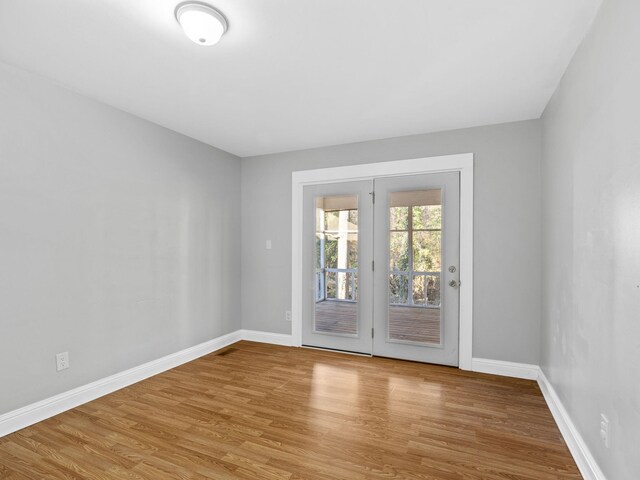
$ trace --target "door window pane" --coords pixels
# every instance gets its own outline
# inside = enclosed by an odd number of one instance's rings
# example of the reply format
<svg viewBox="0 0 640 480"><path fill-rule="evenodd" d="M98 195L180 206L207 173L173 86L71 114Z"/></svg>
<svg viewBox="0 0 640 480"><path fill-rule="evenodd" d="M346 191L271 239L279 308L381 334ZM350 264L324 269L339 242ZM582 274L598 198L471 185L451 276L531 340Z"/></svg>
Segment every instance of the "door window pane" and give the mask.
<svg viewBox="0 0 640 480"><path fill-rule="evenodd" d="M426 304L425 299L426 299L425 276L423 275L418 275L414 274L413 277L412 291L413 299L413 304L423 306Z"/></svg>
<svg viewBox="0 0 640 480"><path fill-rule="evenodd" d="M441 304L440 297L440 291L441 275L430 275L425 277L426 279L427 306L437 308L439 308Z"/></svg>
<svg viewBox="0 0 640 480"><path fill-rule="evenodd" d="M390 232L390 245L389 256L390 262L389 267L391 272L400 271L408 271L409 261L409 232Z"/></svg>
<svg viewBox="0 0 640 480"><path fill-rule="evenodd" d="M408 207L390 207L390 230L408 230Z"/></svg>
<svg viewBox="0 0 640 480"><path fill-rule="evenodd" d="M413 270L423 272L439 272L441 269L441 231L413 231L412 251L413 257Z"/></svg>
<svg viewBox="0 0 640 480"><path fill-rule="evenodd" d="M408 287L409 289L408 274L395 274L391 273L389 277L389 300L390 304L407 304L408 300Z"/></svg>
<svg viewBox="0 0 640 480"><path fill-rule="evenodd" d="M318 332L343 335L356 335L358 331L358 219L358 196L330 196L316 198L316 236L315 263L316 269L314 323L314 331Z"/></svg>
<svg viewBox="0 0 640 480"><path fill-rule="evenodd" d="M441 205L424 205L420 206L412 206L412 221L414 230L437 229L441 229L441 224L442 210Z"/></svg>
<svg viewBox="0 0 640 480"><path fill-rule="evenodd" d="M442 223L441 191L437 189L391 193L389 199L389 310L388 337L391 341L441 344L441 324L440 295Z"/></svg>

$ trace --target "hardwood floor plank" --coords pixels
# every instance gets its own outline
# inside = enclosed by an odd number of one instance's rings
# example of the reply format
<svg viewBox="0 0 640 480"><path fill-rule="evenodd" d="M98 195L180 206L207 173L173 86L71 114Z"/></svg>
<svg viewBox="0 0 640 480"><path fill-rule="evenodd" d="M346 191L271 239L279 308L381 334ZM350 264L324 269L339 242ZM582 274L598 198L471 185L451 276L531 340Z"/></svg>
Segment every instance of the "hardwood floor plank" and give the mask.
<svg viewBox="0 0 640 480"><path fill-rule="evenodd" d="M0 479L238 479L335 480L398 479L417 480L549 480L581 478L535 382L466 372L452 368L379 358L356 357L330 352L242 342L141 382L0 439Z"/></svg>

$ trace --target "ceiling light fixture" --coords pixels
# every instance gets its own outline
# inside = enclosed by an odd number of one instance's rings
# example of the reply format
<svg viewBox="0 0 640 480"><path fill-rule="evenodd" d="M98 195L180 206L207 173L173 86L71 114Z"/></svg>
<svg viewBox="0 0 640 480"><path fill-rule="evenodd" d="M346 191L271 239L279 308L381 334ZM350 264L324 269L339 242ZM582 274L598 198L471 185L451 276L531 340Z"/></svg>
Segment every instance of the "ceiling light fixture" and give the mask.
<svg viewBox="0 0 640 480"><path fill-rule="evenodd" d="M208 5L203 3L190 1L179 4L176 8L175 16L188 38L199 45L207 46L216 44L228 28L228 24L224 16L219 11Z"/></svg>

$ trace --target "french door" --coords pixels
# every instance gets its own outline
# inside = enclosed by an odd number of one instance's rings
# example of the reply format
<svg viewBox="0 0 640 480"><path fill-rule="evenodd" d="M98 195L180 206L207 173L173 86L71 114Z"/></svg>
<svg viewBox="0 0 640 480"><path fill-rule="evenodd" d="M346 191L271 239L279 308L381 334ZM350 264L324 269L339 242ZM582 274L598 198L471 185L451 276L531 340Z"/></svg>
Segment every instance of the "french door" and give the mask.
<svg viewBox="0 0 640 480"><path fill-rule="evenodd" d="M458 365L459 253L459 173L433 174L375 178L369 180L308 186L304 188L303 257L303 277L305 281L302 316L302 341L304 345L448 365Z"/></svg>
<svg viewBox="0 0 640 480"><path fill-rule="evenodd" d="M374 218L374 255L375 261L373 301L374 305L374 325L373 350L375 355L449 365L458 365L459 289L459 182L457 173L446 173L374 179L376 198Z"/></svg>
<svg viewBox="0 0 640 480"><path fill-rule="evenodd" d="M373 306L371 299L373 284L373 272L370 266L373 259L373 180L308 186L304 188L304 201L303 232L305 240L303 248L303 275L307 288L303 288L302 327L302 344L306 345L368 354L372 353L372 338Z"/></svg>

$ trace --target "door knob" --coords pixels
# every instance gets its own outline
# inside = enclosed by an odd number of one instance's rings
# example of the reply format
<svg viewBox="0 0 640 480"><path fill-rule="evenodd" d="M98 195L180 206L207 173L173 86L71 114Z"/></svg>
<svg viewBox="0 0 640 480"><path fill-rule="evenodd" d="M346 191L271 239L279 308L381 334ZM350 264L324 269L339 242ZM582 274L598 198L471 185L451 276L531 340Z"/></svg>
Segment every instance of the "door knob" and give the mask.
<svg viewBox="0 0 640 480"><path fill-rule="evenodd" d="M454 288L458 287L459 286L459 282L455 280L451 280L449 283L449 287L450 286Z"/></svg>

